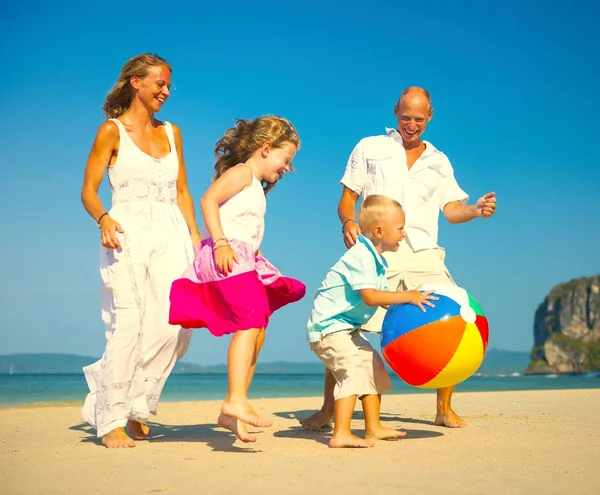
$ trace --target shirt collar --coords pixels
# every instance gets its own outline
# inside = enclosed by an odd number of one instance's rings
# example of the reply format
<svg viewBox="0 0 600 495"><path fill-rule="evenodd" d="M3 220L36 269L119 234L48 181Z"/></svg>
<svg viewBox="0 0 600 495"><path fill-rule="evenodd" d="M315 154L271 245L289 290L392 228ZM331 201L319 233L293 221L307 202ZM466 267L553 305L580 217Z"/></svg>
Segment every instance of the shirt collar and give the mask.
<svg viewBox="0 0 600 495"><path fill-rule="evenodd" d="M367 238L364 235L360 234L357 239L357 241L365 245L374 257L379 269L380 267L383 271L387 270L388 266L386 261L376 250L372 242Z"/></svg>
<svg viewBox="0 0 600 495"><path fill-rule="evenodd" d="M394 139L398 143L403 147L403 143L402 138L400 134L397 129L391 128L386 127L386 134ZM423 153L423 156L427 156L436 153L440 153L434 145L424 139L423 141L426 145L426 149Z"/></svg>

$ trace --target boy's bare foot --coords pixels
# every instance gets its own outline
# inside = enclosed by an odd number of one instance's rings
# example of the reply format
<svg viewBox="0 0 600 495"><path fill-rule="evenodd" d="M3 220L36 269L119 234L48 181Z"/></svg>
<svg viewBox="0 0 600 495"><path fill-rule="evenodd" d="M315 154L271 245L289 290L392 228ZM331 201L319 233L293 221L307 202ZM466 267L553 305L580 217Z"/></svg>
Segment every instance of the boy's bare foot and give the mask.
<svg viewBox="0 0 600 495"><path fill-rule="evenodd" d="M406 436L406 432L381 426L374 429L370 429L366 431L365 435L365 439L386 440L394 440L399 439Z"/></svg>
<svg viewBox="0 0 600 495"><path fill-rule="evenodd" d="M302 426L304 430L309 431L328 431L332 429L332 420L334 416L333 411L329 412L329 411L320 410L312 415L306 418L299 418L298 421Z"/></svg>
<svg viewBox="0 0 600 495"><path fill-rule="evenodd" d="M256 437L248 433L246 426L242 421L235 417L226 415L221 413L218 418L218 423L220 426L229 430L239 439L244 442L248 443L256 441Z"/></svg>
<svg viewBox="0 0 600 495"><path fill-rule="evenodd" d="M224 402L221 409L221 413L226 416L232 416L246 423L256 427L268 427L272 426L272 422L263 418L262 418L255 413L248 403L242 403Z"/></svg>
<svg viewBox="0 0 600 495"><path fill-rule="evenodd" d="M350 433L345 434L339 434L332 437L329 443L329 448L364 448L373 447L375 444L375 440L371 439L363 439L354 435Z"/></svg>
<svg viewBox="0 0 600 495"><path fill-rule="evenodd" d="M102 437L102 443L105 447L110 448L131 448L135 447L135 443L132 438L127 435L124 427L119 427L111 431L107 434Z"/></svg>
<svg viewBox="0 0 600 495"><path fill-rule="evenodd" d="M439 426L444 426L450 428L463 428L467 426L467 422L458 416L452 409L448 409L447 411L443 412L438 412L434 423Z"/></svg>
<svg viewBox="0 0 600 495"><path fill-rule="evenodd" d="M129 419L128 424L129 431L132 437L137 440L143 440L149 438L151 433L150 428L146 424L131 420Z"/></svg>

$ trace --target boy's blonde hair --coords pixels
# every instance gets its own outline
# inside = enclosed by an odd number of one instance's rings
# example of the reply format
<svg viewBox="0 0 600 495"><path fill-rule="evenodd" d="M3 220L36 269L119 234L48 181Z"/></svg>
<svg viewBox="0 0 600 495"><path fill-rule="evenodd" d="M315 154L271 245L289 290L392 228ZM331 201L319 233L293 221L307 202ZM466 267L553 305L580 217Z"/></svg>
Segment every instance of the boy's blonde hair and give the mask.
<svg viewBox="0 0 600 495"><path fill-rule="evenodd" d="M370 195L363 201L358 213L358 224L363 234L370 233L377 224L388 214L395 209L403 210L401 204L395 200L383 195Z"/></svg>

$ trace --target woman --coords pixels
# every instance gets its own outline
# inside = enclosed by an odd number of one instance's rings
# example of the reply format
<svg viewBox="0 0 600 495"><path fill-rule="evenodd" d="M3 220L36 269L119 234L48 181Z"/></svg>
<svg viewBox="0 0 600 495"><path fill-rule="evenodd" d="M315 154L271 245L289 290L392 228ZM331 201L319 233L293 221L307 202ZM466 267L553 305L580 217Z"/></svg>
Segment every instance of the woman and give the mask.
<svg viewBox="0 0 600 495"><path fill-rule="evenodd" d="M189 344L190 332L168 324L169 292L172 281L181 275L193 258L193 247L199 243L200 237L195 220L193 204L187 185L180 130L175 125L159 121L154 116L170 96L171 67L164 59L152 54L143 54L132 58L123 66L118 81L106 99L103 109L108 119L99 128L87 162L81 195L84 207L98 224L101 242L100 269L102 284L102 316L106 326L107 345L102 359L83 369L90 391L82 411L84 419L97 430L97 435L108 448L135 447L134 439L148 438L150 432L145 423L151 414L155 414L160 394L176 360L182 357ZM97 192L107 170L112 194L112 207L109 212L104 209ZM125 432L128 425L130 436Z"/></svg>

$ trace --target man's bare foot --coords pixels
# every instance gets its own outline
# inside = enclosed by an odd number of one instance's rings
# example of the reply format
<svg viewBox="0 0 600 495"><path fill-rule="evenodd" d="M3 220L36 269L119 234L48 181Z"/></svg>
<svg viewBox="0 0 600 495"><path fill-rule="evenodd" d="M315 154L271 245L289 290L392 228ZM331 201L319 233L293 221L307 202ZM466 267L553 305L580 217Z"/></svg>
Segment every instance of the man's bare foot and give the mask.
<svg viewBox="0 0 600 495"><path fill-rule="evenodd" d="M257 415L249 405L248 403L242 403L224 402L221 409L221 413L226 416L232 416L239 419L244 422L253 426L260 427L268 427L272 426L272 422Z"/></svg>
<svg viewBox="0 0 600 495"><path fill-rule="evenodd" d="M256 441L256 437L248 433L246 426L242 421L235 417L226 415L221 413L218 418L218 424L222 427L227 429L234 433L235 436L242 441L248 443Z"/></svg>
<svg viewBox="0 0 600 495"><path fill-rule="evenodd" d="M448 427L449 428L463 428L467 426L467 422L458 416L452 409L448 409L447 411L443 413L438 411L435 421L435 425Z"/></svg>
<svg viewBox="0 0 600 495"><path fill-rule="evenodd" d="M107 434L102 437L102 443L105 447L110 448L131 448L135 447L135 443L132 438L127 435L124 427L119 427L111 431Z"/></svg>
<svg viewBox="0 0 600 495"><path fill-rule="evenodd" d="M332 430L332 420L334 416L333 411L329 412L330 411L320 410L312 415L306 418L299 418L298 421L302 426L304 430L309 431L328 431Z"/></svg>
<svg viewBox="0 0 600 495"><path fill-rule="evenodd" d="M137 440L143 440L149 438L151 433L150 428L146 424L131 420L129 419L128 424L129 431L132 437Z"/></svg>
<svg viewBox="0 0 600 495"><path fill-rule="evenodd" d="M375 444L375 440L371 439L363 439L354 435L350 433L334 435L331 439L329 443L329 448L364 448L373 447Z"/></svg>
<svg viewBox="0 0 600 495"><path fill-rule="evenodd" d="M406 436L406 432L389 428L386 428L382 426L377 427L379 428L370 429L366 431L365 435L365 439L386 440L396 440Z"/></svg>

